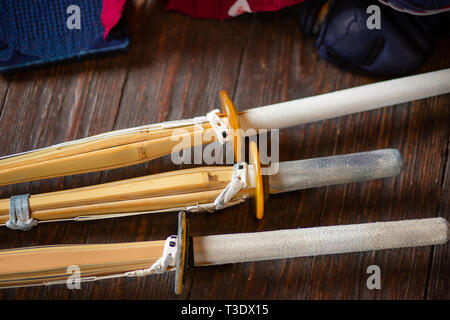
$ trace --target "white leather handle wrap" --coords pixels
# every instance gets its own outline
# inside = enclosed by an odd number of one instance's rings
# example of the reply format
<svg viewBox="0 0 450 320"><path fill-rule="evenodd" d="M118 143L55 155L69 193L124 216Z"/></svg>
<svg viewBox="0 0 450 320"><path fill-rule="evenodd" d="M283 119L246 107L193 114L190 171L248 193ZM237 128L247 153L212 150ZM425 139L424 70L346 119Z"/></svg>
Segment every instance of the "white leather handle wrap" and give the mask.
<svg viewBox="0 0 450 320"><path fill-rule="evenodd" d="M249 233L197 237L193 239L194 265L211 265L299 257L375 250L443 244L447 242L449 237L449 223L443 218L407 220L392 222L383 222L297 229Z"/></svg>
<svg viewBox="0 0 450 320"><path fill-rule="evenodd" d="M450 68L386 81L385 81L314 96L247 110L240 117L240 122L243 129L279 129L316 121L334 118L354 113L361 112L443 94L450 92Z"/></svg>

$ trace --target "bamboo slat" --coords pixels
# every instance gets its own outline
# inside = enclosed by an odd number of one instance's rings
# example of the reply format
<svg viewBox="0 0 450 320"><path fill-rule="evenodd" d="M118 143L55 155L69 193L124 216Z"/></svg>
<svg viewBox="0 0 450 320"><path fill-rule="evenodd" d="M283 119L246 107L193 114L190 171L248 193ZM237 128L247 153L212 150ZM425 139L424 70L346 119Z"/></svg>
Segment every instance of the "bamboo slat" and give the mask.
<svg viewBox="0 0 450 320"><path fill-rule="evenodd" d="M189 147L212 142L215 138L214 132L210 125L207 123L202 125L203 131L194 125L181 127L182 132L175 133L173 128L160 129L144 132L126 133L122 135L107 136L91 141L76 143L60 147L41 150L0 160L0 185L15 183L75 174L112 169L144 162L172 153L175 147Z"/></svg>
<svg viewBox="0 0 450 320"><path fill-rule="evenodd" d="M36 220L44 221L62 219L70 219L75 217L102 214L149 211L189 206L213 202L231 180L234 167L228 166L220 167L207 167L179 170L98 185L35 195L30 195L29 204L31 215ZM0 224L6 223L9 219L9 199L1 199L0 204ZM250 193L251 189L244 192Z"/></svg>
<svg viewBox="0 0 450 320"><path fill-rule="evenodd" d="M66 279L73 274L66 269L74 264L80 268L80 276L84 277L94 275L98 276L115 274L149 267L162 256L165 240L157 241L135 242L131 243L66 245L37 247L0 251L0 287L35 284Z"/></svg>

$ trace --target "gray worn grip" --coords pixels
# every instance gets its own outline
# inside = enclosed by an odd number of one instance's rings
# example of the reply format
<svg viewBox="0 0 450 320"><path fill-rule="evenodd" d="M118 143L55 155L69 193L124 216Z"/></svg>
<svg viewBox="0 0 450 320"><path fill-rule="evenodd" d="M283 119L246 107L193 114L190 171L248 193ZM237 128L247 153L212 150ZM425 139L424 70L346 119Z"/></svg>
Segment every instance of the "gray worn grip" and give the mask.
<svg viewBox="0 0 450 320"><path fill-rule="evenodd" d="M269 176L270 194L323 186L370 180L394 176L401 172L402 163L402 159L398 150L394 149L383 149L374 151L334 156L302 160L283 162L279 163L279 169L277 174Z"/></svg>

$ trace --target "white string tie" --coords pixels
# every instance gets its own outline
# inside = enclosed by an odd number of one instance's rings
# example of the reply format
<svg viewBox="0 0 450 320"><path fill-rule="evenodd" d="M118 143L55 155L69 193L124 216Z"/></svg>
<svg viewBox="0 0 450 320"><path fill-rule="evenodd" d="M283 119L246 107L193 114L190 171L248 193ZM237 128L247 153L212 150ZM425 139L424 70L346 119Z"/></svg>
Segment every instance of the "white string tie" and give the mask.
<svg viewBox="0 0 450 320"><path fill-rule="evenodd" d="M164 245L163 255L149 268L126 272L124 276L131 277L143 277L154 274L159 274L163 273L169 269L175 268L176 259L176 255L178 248L178 239L176 235L172 235L166 239L165 246Z"/></svg>
<svg viewBox="0 0 450 320"><path fill-rule="evenodd" d="M25 231L29 230L33 227L38 224L38 221L30 217L29 200L29 194L12 196L10 200L9 210L10 220L7 221L5 225L9 228L13 230L20 230Z"/></svg>
<svg viewBox="0 0 450 320"><path fill-rule="evenodd" d="M193 122L194 126L202 131L204 131L202 124L206 122L209 122L208 118L205 116L201 116L199 117L195 117L193 118Z"/></svg>
<svg viewBox="0 0 450 320"><path fill-rule="evenodd" d="M229 127L226 118L222 118L218 115L220 111L216 109L208 113L206 116L211 126L215 132L218 140L221 144L223 144L228 141L231 141L232 136L230 133Z"/></svg>
<svg viewBox="0 0 450 320"><path fill-rule="evenodd" d="M248 165L244 162L241 162L234 165L232 180L230 182L227 186L215 200L214 204L217 210L221 209L226 207L228 202L230 202L242 189L247 187L247 170Z"/></svg>

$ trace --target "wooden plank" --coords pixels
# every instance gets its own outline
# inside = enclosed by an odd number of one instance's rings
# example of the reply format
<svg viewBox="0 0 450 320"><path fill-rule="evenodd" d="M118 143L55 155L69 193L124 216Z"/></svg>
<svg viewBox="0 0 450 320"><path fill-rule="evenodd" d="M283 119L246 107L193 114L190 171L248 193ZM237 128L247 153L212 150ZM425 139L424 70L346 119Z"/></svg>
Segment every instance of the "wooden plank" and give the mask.
<svg viewBox="0 0 450 320"><path fill-rule="evenodd" d="M450 299L449 281L450 277L450 245L433 247L430 253L431 258L426 291L424 299L441 299L446 300ZM434 199L439 201L438 211L436 215L443 217L450 221L450 154L450 119L449 115L450 105L450 99L448 94L444 97L440 97L439 102L442 106L440 116L446 120L447 136L447 140L446 149L444 148L445 144L445 140L438 141L436 140L432 141L442 146L442 152L438 155L442 160L442 164L440 168L441 172L438 183L439 185L439 198L435 196ZM440 64L440 67L448 67L450 58L446 53L450 49L450 45L449 41L445 41L441 38L435 47L440 49L435 51L433 56L430 60L436 64Z"/></svg>
<svg viewBox="0 0 450 320"><path fill-rule="evenodd" d="M431 265L429 271L429 278L425 298L434 300L438 299L442 300L446 300L450 299L450 290L448 289L450 276L449 274L450 266L450 245L439 246L432 249L430 254L432 258ZM446 153L447 161L443 170L442 189L439 206L438 216L444 217L448 220L450 220L450 201L449 197L450 189L450 173L449 175L450 165L449 151L450 149L450 135Z"/></svg>
<svg viewBox="0 0 450 320"><path fill-rule="evenodd" d="M2 109L3 111L3 107L6 96L10 82L8 78L9 77L3 76L5 75L0 75L0 113Z"/></svg>
<svg viewBox="0 0 450 320"><path fill-rule="evenodd" d="M304 37L298 27L294 11L247 15L225 21L199 20L164 11L164 1L131 1L129 16L133 44L126 55L52 67L18 75L12 78L0 120L0 124L7 134L1 138L0 153L6 154L105 131L168 120L188 118L201 115L219 106L218 94L220 89L227 90L239 110L369 83L378 80L340 70L319 58L312 38ZM449 95L377 111L286 129L280 132L280 160L300 159L389 147L399 148L405 158L405 171L397 178L273 195L266 204L265 218L261 221L255 220L252 201L212 214L204 213L191 215L191 232L192 236L374 221L429 217L448 214L448 183ZM68 290L65 285L42 288L26 288L0 291L0 299L42 298L47 299L354 299L448 298L448 245L433 249L425 248L395 250L324 257L283 260L197 268L188 271L185 293L178 298L173 292L174 274L170 273L145 278L108 280L82 284L82 290ZM89 222L43 224L26 234L0 229L1 248L62 243L104 243L159 240L177 232L177 219L175 213L149 215ZM2 197L29 191L37 193L118 180L193 166L173 164L169 156L147 163L110 171L1 188ZM443 39L421 72L450 66L448 53L450 41ZM366 267L378 263L382 272L382 290L371 291L366 288ZM12 132L32 132L11 138Z"/></svg>

